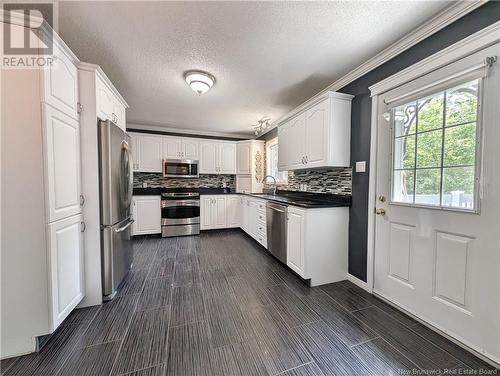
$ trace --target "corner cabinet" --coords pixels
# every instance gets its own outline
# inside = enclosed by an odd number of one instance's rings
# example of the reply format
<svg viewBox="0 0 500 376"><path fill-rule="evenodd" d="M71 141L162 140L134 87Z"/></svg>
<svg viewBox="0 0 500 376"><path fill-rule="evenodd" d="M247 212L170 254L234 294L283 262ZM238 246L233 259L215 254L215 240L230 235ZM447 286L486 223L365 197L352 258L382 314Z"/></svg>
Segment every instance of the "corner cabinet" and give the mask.
<svg viewBox="0 0 500 376"><path fill-rule="evenodd" d="M279 170L293 170L342 166L350 166L350 160L351 101L354 96L333 92L329 92L324 96L305 106L303 110L279 126L278 132L279 152Z"/></svg>
<svg viewBox="0 0 500 376"><path fill-rule="evenodd" d="M156 234L161 233L161 196L133 196L132 207L132 214L134 221L132 228L132 235L137 235Z"/></svg>
<svg viewBox="0 0 500 376"><path fill-rule="evenodd" d="M237 153L236 184L237 192L242 193L261 193L263 188L262 179L264 175L265 164L264 157L264 141L256 140L249 140L247 141L241 141L237 142Z"/></svg>

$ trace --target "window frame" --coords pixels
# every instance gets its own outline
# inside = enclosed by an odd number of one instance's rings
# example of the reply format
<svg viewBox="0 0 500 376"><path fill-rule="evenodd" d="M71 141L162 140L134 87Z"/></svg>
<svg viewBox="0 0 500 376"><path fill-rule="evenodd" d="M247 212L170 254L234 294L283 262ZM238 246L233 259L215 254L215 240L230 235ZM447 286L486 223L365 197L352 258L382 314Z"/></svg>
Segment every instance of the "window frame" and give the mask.
<svg viewBox="0 0 500 376"><path fill-rule="evenodd" d="M279 147L278 137L276 136L270 140L265 142L266 160L266 175L271 175L271 165L271 161L269 157L271 154L270 152L272 147L276 145ZM282 179L273 175L275 177L277 186L278 185L287 185L288 183L288 171L279 171L278 169L278 173L283 173L286 177L286 179Z"/></svg>
<svg viewBox="0 0 500 376"><path fill-rule="evenodd" d="M483 113L484 83L483 85L484 78L478 78L478 91L477 106L476 129L476 148L475 153L473 205L473 209L443 206L442 204L443 184L443 176L444 168L442 162L439 168L441 176L440 183L440 205L432 205L417 203L409 203L394 201L394 187L395 157L395 132L396 132L394 112L397 106L390 109L390 136L391 138L389 186L390 188L388 204L396 206L443 211L458 212L462 213L479 215L481 211L482 185L482 169L483 121ZM450 86L433 94L448 90L460 84L455 83ZM416 176L414 176L414 190L413 195L416 196ZM441 148L442 159L444 157L444 141ZM416 159L418 145L416 143L415 154ZM469 82L471 80L464 80L461 84ZM415 168L411 171L415 172L419 169ZM442 129L447 129L444 123ZM417 137L418 133L417 131L414 136ZM418 161L415 159L415 166ZM396 169L400 171L405 169Z"/></svg>

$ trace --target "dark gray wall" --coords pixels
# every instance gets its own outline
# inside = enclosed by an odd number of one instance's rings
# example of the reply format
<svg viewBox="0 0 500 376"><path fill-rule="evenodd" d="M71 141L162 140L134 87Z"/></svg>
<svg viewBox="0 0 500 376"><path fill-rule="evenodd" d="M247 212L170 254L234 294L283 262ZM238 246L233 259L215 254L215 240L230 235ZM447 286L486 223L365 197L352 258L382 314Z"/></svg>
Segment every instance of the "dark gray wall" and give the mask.
<svg viewBox="0 0 500 376"><path fill-rule="evenodd" d="M356 161L367 161L367 168L369 164L371 115L371 101L368 87L433 54L495 22L500 21L500 1L491 1L421 42L379 67L363 76L339 91L355 95L352 105L351 136L351 163L353 167ZM353 197L350 212L349 241L349 273L366 282L367 260L367 235L368 185L369 173L353 173L352 191Z"/></svg>

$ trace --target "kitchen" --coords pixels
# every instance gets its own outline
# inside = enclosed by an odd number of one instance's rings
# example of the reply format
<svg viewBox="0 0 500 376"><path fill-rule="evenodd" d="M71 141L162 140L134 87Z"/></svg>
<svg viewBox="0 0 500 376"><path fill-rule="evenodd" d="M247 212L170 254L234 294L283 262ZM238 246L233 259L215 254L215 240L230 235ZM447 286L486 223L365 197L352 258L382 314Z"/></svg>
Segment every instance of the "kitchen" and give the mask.
<svg viewBox="0 0 500 376"><path fill-rule="evenodd" d="M497 2L277 3L207 3L199 21L189 17L199 4L159 2L58 2L44 8L6 4L2 11L3 53L18 56L7 48L30 34L37 54L49 45L56 64L25 68L2 65L2 300L1 375L264 375L393 374L405 372L477 372L497 374L500 361L500 303L491 286L498 286L498 234L490 230L498 223L496 190L500 183L494 160L499 134L496 128L499 73L500 10ZM357 21L370 20L366 31L345 21L345 29L331 24L332 17L341 22L340 11ZM284 42L298 28L296 49L306 51L312 58L294 56L292 45ZM256 22L269 12L285 23L264 25ZM375 21L387 11L399 15L397 23ZM351 51L344 34L350 26L358 48ZM288 21L307 13L305 21L294 26ZM338 61L336 49L346 54L346 63ZM152 41L151 32L165 36Z"/></svg>

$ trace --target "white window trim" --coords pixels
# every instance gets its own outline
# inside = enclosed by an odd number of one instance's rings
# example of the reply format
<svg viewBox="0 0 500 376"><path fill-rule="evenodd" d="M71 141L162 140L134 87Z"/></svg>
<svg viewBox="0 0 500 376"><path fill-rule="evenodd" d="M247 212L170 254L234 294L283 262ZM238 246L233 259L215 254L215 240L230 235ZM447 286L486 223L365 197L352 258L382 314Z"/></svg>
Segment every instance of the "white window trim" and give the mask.
<svg viewBox="0 0 500 376"><path fill-rule="evenodd" d="M267 140L265 145L266 155L266 175L270 174L270 169L271 171L270 164L270 160L269 156L270 154L270 150L272 146L278 145L278 137L276 137L272 139L268 141ZM288 173L284 174L287 178L286 179L282 179L276 178L276 183L280 185L284 185L288 184Z"/></svg>

